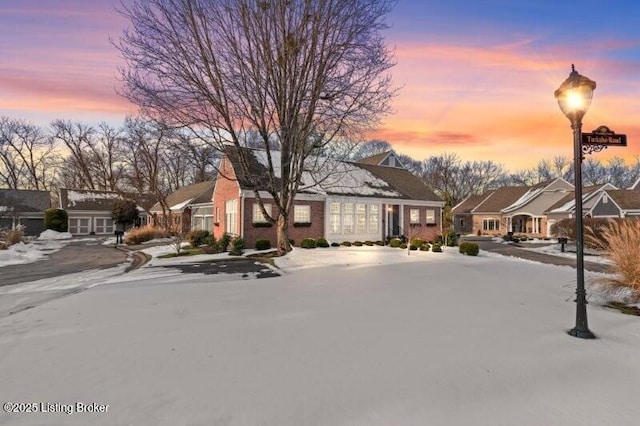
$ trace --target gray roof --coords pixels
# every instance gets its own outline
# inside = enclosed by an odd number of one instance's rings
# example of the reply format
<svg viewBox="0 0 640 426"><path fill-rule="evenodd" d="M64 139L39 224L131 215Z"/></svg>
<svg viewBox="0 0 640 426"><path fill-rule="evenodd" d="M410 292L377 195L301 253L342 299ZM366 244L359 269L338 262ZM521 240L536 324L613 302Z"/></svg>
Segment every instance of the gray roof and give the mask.
<svg viewBox="0 0 640 426"><path fill-rule="evenodd" d="M51 207L50 195L48 191L28 190L6 189L0 189L0 215L5 214L8 212L13 212L17 213L22 212L43 212Z"/></svg>
<svg viewBox="0 0 640 426"><path fill-rule="evenodd" d="M136 202L138 206L147 211L155 202L155 197L150 194L137 194L95 190L62 188L60 191L60 209L75 211L111 211L116 200L123 199L130 199Z"/></svg>

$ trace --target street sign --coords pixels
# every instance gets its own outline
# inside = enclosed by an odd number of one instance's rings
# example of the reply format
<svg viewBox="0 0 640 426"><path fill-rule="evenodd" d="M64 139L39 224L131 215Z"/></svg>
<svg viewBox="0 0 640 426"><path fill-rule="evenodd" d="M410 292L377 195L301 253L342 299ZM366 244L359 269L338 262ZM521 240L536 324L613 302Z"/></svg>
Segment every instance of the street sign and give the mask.
<svg viewBox="0 0 640 426"><path fill-rule="evenodd" d="M606 126L600 126L591 133L582 133L582 145L594 145L606 147L611 146L619 146L623 147L627 146L627 136L624 134L617 134Z"/></svg>

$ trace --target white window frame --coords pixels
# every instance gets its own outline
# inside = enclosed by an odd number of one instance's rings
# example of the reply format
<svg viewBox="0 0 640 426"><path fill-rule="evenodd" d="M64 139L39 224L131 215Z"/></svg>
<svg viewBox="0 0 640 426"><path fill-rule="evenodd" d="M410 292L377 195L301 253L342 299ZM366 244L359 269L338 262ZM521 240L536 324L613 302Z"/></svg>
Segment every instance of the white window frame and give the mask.
<svg viewBox="0 0 640 426"><path fill-rule="evenodd" d="M410 209L410 224L416 224L420 223L420 210L418 209L412 209L414 208Z"/></svg>
<svg viewBox="0 0 640 426"><path fill-rule="evenodd" d="M483 231L499 231L500 229L500 220L498 219L483 219Z"/></svg>
<svg viewBox="0 0 640 426"><path fill-rule="evenodd" d="M268 220L264 215L260 207L259 203L254 203L253 206L253 223L266 223L269 221ZM272 208L271 204L264 204L264 207L266 211L269 216L272 216Z"/></svg>
<svg viewBox="0 0 640 426"><path fill-rule="evenodd" d="M311 205L294 205L294 223L311 223Z"/></svg>
<svg viewBox="0 0 640 426"><path fill-rule="evenodd" d="M340 234L342 229L341 214L342 209L341 207L341 203L337 202L331 202L330 205L330 230L332 234Z"/></svg>
<svg viewBox="0 0 640 426"><path fill-rule="evenodd" d="M84 217L72 217L68 219L68 229L71 234L76 235L89 235L91 231L92 218L88 216ZM87 222L86 228L86 232L80 232L81 227L77 225L77 224L79 220L86 220ZM72 225L71 221L75 221L76 225ZM75 227L76 232L72 232L72 231Z"/></svg>
<svg viewBox="0 0 640 426"><path fill-rule="evenodd" d="M238 199L233 199L225 202L225 232L234 235L238 235Z"/></svg>
<svg viewBox="0 0 640 426"><path fill-rule="evenodd" d="M376 204L368 204L368 229L369 233L376 233L380 232L379 223L380 206Z"/></svg>
<svg viewBox="0 0 640 426"><path fill-rule="evenodd" d="M428 224L436 224L436 210L432 209L427 209L426 212L425 223Z"/></svg>

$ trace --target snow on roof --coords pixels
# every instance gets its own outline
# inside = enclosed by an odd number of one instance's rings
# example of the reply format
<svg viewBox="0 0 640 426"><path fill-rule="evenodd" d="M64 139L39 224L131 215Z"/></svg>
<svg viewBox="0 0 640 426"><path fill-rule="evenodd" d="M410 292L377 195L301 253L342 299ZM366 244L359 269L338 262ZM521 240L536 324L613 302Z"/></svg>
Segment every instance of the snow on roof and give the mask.
<svg viewBox="0 0 640 426"><path fill-rule="evenodd" d="M81 202L100 200L111 200L116 199L121 197L116 193L111 192L91 191L87 190L83 191L70 189L67 192L67 198L69 206L76 206L76 203Z"/></svg>
<svg viewBox="0 0 640 426"><path fill-rule="evenodd" d="M320 194L341 194L345 195L352 194L367 196L402 197L401 193L391 188L387 182L375 176L370 172L353 164L328 158L314 157L308 157L306 165L314 164L314 171L303 171L302 176L302 184L300 188L301 192ZM271 156L275 177L281 178L280 151L271 151ZM268 168L268 159L266 151L252 150L253 155L261 165Z"/></svg>
<svg viewBox="0 0 640 426"><path fill-rule="evenodd" d="M180 203L174 205L170 207L170 210L173 211L180 211L190 203L193 199L194 198L190 198Z"/></svg>

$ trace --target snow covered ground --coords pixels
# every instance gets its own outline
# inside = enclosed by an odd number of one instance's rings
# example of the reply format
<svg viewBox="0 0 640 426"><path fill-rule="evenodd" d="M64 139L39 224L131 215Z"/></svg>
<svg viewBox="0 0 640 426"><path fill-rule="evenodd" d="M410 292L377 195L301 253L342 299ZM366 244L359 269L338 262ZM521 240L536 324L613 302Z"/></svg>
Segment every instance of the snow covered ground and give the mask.
<svg viewBox="0 0 640 426"><path fill-rule="evenodd" d="M599 338L588 342L565 334L574 323L575 270L483 253L478 258L461 256L454 248L439 254L375 247L298 250L275 261L284 274L279 278L215 281L210 275L158 273L153 263L131 274L96 279L101 285L0 320L0 396L3 403L37 403L38 410L54 407L47 413L0 413L0 424L296 425L637 425L640 417L636 386L640 380L640 319L591 303L589 307L590 327ZM77 413L77 403L109 405L104 413ZM191 258L154 259L155 264L198 260Z"/></svg>

